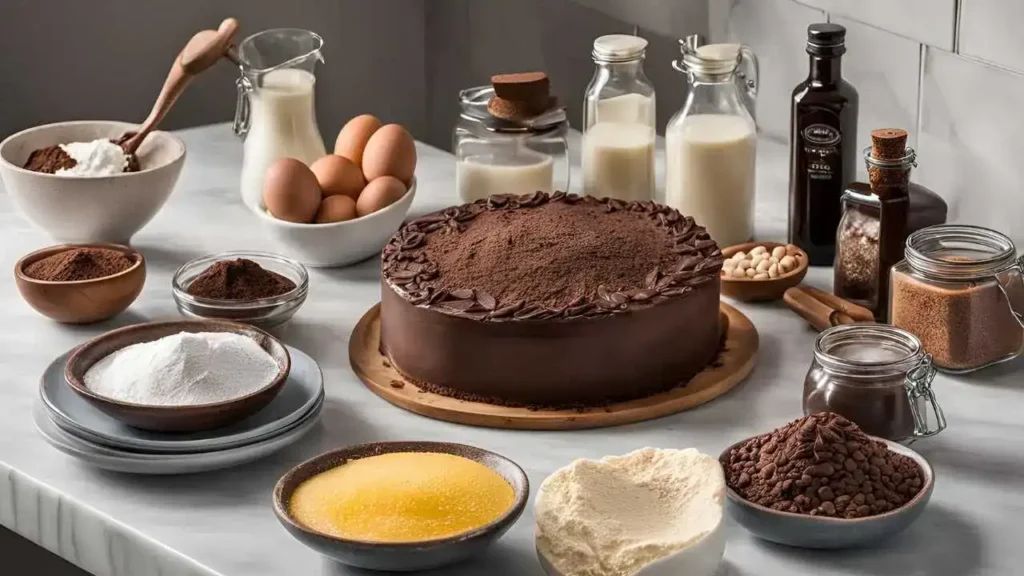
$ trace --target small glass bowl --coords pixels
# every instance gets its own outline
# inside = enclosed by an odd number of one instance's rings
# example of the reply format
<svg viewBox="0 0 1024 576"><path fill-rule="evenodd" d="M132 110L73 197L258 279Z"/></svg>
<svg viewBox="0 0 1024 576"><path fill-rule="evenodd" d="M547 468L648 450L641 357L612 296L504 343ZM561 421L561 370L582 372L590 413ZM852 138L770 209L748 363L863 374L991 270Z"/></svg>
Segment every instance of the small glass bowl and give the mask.
<svg viewBox="0 0 1024 576"><path fill-rule="evenodd" d="M211 319L225 319L251 325L263 329L273 328L289 320L304 302L308 293L309 278L305 266L295 261L278 255L260 252L230 251L205 256L189 261L176 271L172 281L173 295L180 313L188 318ZM217 261L244 258L255 262L265 269L282 275L295 283L296 288L286 293L274 297L248 301L215 299L192 296L187 292L187 288L195 278Z"/></svg>

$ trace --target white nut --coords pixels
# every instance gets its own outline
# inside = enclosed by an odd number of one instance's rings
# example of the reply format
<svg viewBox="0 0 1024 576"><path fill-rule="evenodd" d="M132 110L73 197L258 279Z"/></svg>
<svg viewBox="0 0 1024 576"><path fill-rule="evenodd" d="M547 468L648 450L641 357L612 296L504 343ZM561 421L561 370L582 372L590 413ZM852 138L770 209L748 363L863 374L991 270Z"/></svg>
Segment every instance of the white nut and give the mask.
<svg viewBox="0 0 1024 576"><path fill-rule="evenodd" d="M771 255L776 262L782 258L786 255L786 248L783 246L777 246L772 250Z"/></svg>
<svg viewBox="0 0 1024 576"><path fill-rule="evenodd" d="M754 278L756 280L760 280L769 279L769 274L763 272L755 275Z"/></svg>
<svg viewBox="0 0 1024 576"><path fill-rule="evenodd" d="M773 264L769 267L768 274L770 278L776 278L780 275L779 268L779 264Z"/></svg>
<svg viewBox="0 0 1024 576"><path fill-rule="evenodd" d="M730 271L735 268L736 268L737 262L736 262L732 260L725 260L723 263L723 270L726 271Z"/></svg>
<svg viewBox="0 0 1024 576"><path fill-rule="evenodd" d="M739 251L732 256L732 259L737 261L741 261L745 259L746 259L746 253Z"/></svg>
<svg viewBox="0 0 1024 576"><path fill-rule="evenodd" d="M736 269L743 270L747 270L750 266L750 261L745 260L741 260L736 263Z"/></svg>
<svg viewBox="0 0 1024 576"><path fill-rule="evenodd" d="M792 256L788 255L780 261L780 266L787 271L795 268L797 264L796 259Z"/></svg>
<svg viewBox="0 0 1024 576"><path fill-rule="evenodd" d="M763 246L757 246L750 251L750 255L756 255L763 254L767 252L767 249Z"/></svg>
<svg viewBox="0 0 1024 576"><path fill-rule="evenodd" d="M756 268L759 263L764 259L762 255L754 255L750 260L750 267L755 268Z"/></svg>
<svg viewBox="0 0 1024 576"><path fill-rule="evenodd" d="M786 251L786 255L792 256L800 252L799 251L799 250L795 245L789 244L785 247Z"/></svg>
<svg viewBox="0 0 1024 576"><path fill-rule="evenodd" d="M770 258L770 262L774 264L778 264L780 260L780 258L773 256Z"/></svg>
<svg viewBox="0 0 1024 576"><path fill-rule="evenodd" d="M752 278L756 275L756 270L752 268L747 268L745 271L746 276Z"/></svg>
<svg viewBox="0 0 1024 576"><path fill-rule="evenodd" d="M736 278L742 278L746 277L745 273L743 269L737 267L733 269L730 273L731 277Z"/></svg>
<svg viewBox="0 0 1024 576"><path fill-rule="evenodd" d="M767 259L761 259L755 268L758 273L767 272L770 267L772 263Z"/></svg>

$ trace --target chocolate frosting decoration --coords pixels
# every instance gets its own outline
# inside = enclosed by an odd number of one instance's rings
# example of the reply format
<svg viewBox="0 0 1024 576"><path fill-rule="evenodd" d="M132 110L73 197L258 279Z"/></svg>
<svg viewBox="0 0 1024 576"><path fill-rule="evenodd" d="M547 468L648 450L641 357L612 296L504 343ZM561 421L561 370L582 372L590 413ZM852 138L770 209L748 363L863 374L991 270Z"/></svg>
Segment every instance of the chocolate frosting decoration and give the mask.
<svg viewBox="0 0 1024 576"><path fill-rule="evenodd" d="M520 196L497 196L436 212L405 224L384 248L382 275L386 282L410 303L459 317L496 322L583 318L608 315L646 307L686 295L701 284L716 281L723 259L717 243L692 219L671 208L651 202L625 202L613 199L538 192ZM520 209L547 207L544 213L517 218ZM479 284L461 284L457 281L474 277ZM621 217L597 217L602 213Z"/></svg>

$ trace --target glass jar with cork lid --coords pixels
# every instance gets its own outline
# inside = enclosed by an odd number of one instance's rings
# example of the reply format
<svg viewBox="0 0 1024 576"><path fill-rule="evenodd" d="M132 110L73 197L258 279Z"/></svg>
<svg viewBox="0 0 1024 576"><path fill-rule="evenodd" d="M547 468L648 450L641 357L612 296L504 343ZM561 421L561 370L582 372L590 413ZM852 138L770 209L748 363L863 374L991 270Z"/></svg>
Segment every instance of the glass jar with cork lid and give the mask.
<svg viewBox="0 0 1024 576"><path fill-rule="evenodd" d="M934 358L934 364L941 369L952 372L969 372L1019 356L1024 339L1024 281L1022 275L1022 259L1017 256L1015 245L1007 236L994 230L971 225L940 225L922 229L910 235L906 241L905 259L892 267L889 299L891 323L916 335Z"/></svg>
<svg viewBox="0 0 1024 576"><path fill-rule="evenodd" d="M857 424L868 434L896 441L910 441L935 435L946 427L946 420L931 388L935 372L930 358L919 339L907 331L885 324L849 324L831 327L822 332L815 342L814 359L805 379L803 397L804 415L821 412L835 412Z"/></svg>
<svg viewBox="0 0 1024 576"><path fill-rule="evenodd" d="M492 85L465 89L459 93L461 113L453 132L453 150L456 156L456 187L462 201L471 202L497 194L528 194L538 191L551 193L557 190L569 191L570 180L567 139L568 123L564 108L549 93L549 80L543 73L497 75L492 78Z"/></svg>

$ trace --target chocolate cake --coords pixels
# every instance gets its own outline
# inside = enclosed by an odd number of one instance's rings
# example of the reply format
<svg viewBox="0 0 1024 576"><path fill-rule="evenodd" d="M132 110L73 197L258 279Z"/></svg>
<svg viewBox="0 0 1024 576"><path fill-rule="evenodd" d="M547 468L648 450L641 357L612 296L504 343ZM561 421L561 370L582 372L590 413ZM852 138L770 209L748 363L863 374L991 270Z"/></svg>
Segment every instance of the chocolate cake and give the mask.
<svg viewBox="0 0 1024 576"><path fill-rule="evenodd" d="M648 396L685 383L714 359L721 345L718 277L723 260L717 243L691 218L660 204L541 193L519 196L497 196L431 214L405 224L384 247L382 269L381 350L399 371L426 390L456 397L512 406L573 406L596 405Z"/></svg>

